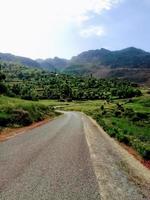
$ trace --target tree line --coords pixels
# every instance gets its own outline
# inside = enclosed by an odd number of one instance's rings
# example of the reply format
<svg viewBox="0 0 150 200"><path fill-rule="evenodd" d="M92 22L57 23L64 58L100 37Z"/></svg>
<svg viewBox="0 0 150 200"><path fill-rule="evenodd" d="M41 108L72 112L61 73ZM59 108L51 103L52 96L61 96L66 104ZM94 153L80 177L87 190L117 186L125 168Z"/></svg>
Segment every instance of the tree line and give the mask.
<svg viewBox="0 0 150 200"><path fill-rule="evenodd" d="M25 99L31 100L46 99L57 99L62 101L83 100L89 100L104 99L108 101L115 99L125 98L129 98L141 95L141 92L136 84L130 83L129 81L117 79L98 79L94 77L90 76L77 76L62 74L52 73L38 69L27 68L27 67L18 64L10 63L0 63L0 92L9 96L15 97L19 97Z"/></svg>

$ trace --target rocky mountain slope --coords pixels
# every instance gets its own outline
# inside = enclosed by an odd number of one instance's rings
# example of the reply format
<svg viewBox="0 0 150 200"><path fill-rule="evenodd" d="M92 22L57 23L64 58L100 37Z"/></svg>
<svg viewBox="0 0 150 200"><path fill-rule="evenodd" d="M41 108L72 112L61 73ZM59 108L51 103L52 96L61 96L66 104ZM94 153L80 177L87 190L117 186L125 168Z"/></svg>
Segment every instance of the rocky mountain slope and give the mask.
<svg viewBox="0 0 150 200"><path fill-rule="evenodd" d="M0 53L0 61L4 61L22 64L30 67L41 68L53 72L61 72L69 74L80 75L87 75L91 74L94 76L102 78L112 77L123 78L131 80L139 83L143 83L150 84L150 53L143 50L131 47L125 49L116 51L111 51L103 48L101 49L85 51L69 60L56 57L54 58L32 60L32 59L19 56L15 56L11 54L6 54Z"/></svg>

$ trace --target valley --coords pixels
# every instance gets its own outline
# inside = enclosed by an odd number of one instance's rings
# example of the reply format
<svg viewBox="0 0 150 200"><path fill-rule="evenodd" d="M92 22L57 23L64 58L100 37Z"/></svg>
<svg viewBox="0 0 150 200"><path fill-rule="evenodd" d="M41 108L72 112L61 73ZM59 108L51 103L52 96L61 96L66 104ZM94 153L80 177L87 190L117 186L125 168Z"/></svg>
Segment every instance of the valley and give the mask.
<svg viewBox="0 0 150 200"><path fill-rule="evenodd" d="M16 63L9 60L0 62L0 139L1 143L0 148L3 153L0 157L2 163L6 155L6 163L2 164L0 169L5 172L0 182L1 195L1 199L8 198L9 194L13 192L12 199L26 198L26 190L28 193L28 198L36 199L38 193L29 190L25 187L17 187L20 181L25 184L27 183L33 188L39 191L40 198L44 198L55 197L55 192L61 176L63 183L61 189L58 193L58 199L71 197L76 200L76 193L74 196L71 191L76 190L80 192L78 197L82 199L112 199L110 196L116 199L135 199L147 199L149 195L148 181L150 165L150 93L148 85L149 83L149 67L145 64L141 67L121 67L118 63L118 67L110 66L106 68L95 66L91 67L87 62L85 66L77 65L65 66L64 61L61 69L58 63L59 59L55 59L59 67L59 72L55 67L51 70L37 66L31 67L20 62ZM23 149L29 146L24 159L15 151L20 147L17 145L22 145ZM9 157L16 159L15 166L16 170L13 176L11 176L13 168L9 168ZM32 178L41 176L46 177L43 179L37 178L30 180L28 173ZM79 177L74 181L71 175ZM56 178L50 175L51 169ZM76 185L74 186L65 184L69 182ZM52 178L52 182L46 179L50 176ZM59 159L60 154L63 159L61 163ZM22 191L22 197L20 197L18 191ZM7 145L12 144L10 151ZM69 155L66 160L64 155ZM111 188L115 188L115 194ZM48 163L44 158L48 158ZM41 165L41 160L45 164ZM121 179L117 175L121 174ZM69 147L70 151L68 154L67 153ZM82 161L83 157L86 164ZM101 51L106 52L103 48ZM125 192L126 196L122 196ZM49 149L50 154L47 154ZM37 166L34 172L35 165ZM66 170L66 163L68 167ZM40 60L41 63L45 62Z"/></svg>
<svg viewBox="0 0 150 200"><path fill-rule="evenodd" d="M134 47L130 47L125 49L115 51L111 51L103 48L94 50L85 51L76 56L73 56L70 60L62 58L57 57L44 59L38 59L34 60L32 59L19 56L11 55L13 54L0 53L0 62L9 62L27 66L31 68L45 70L51 72L59 73L63 73L71 75L79 75L86 76L91 74L95 77L102 78L119 78L129 80L138 83L143 84L150 85L150 53L140 49Z"/></svg>

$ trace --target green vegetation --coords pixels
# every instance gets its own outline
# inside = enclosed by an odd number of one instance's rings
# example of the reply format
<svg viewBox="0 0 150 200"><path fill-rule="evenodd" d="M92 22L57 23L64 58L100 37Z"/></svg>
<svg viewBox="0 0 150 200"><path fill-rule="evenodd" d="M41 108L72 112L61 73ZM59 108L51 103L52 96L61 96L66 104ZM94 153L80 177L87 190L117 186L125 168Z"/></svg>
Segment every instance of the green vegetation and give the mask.
<svg viewBox="0 0 150 200"><path fill-rule="evenodd" d="M117 51L112 51L102 48L103 49L91 50L83 52L77 56L72 58L72 63L80 65L79 64L86 66L94 66L92 65L99 66L105 66L105 68L109 66L109 67L114 68L149 68L150 54L150 53L143 51L143 50L132 47L131 47Z"/></svg>
<svg viewBox="0 0 150 200"><path fill-rule="evenodd" d="M145 96L137 97L132 99L120 100L115 100L111 102L112 103L102 100L93 101L89 101L73 102L68 105L64 105L62 109L67 110L71 110L80 111L85 113L95 119L104 129L111 137L114 137L121 142L125 143L127 145L131 146L144 158L150 160L150 109L149 105L150 99L150 94Z"/></svg>
<svg viewBox="0 0 150 200"><path fill-rule="evenodd" d="M52 118L59 114L53 110L55 109L51 106L48 106L41 104L38 102L29 101L20 99L3 96L0 96L0 127L1 129L5 127L19 127L28 125L34 122L36 122L44 119L50 117Z"/></svg>
<svg viewBox="0 0 150 200"><path fill-rule="evenodd" d="M146 159L150 159L150 95L149 91L141 90L137 85L125 80L115 79L95 79L92 75L84 77L46 72L42 70L28 68L19 64L7 63L0 63L0 121L0 127L17 126L24 126L43 119L47 116L53 117L57 114L54 111L54 106L63 106L63 109L81 111L93 117L107 132L111 136L128 145L133 147L136 150ZM1 95L7 95L8 97Z"/></svg>
<svg viewBox="0 0 150 200"><path fill-rule="evenodd" d="M92 74L94 76L101 78L118 78L127 79L134 82L142 84L150 85L150 53L133 47L128 48L116 51L111 51L103 48L95 50L85 51L69 60L64 59L56 57L54 58L31 60L33 59L17 56L10 54L0 53L0 62L11 62L27 66L30 68L45 70L51 72L56 72L74 75L88 75Z"/></svg>
<svg viewBox="0 0 150 200"><path fill-rule="evenodd" d="M49 99L57 99L62 101L83 100L89 100L104 99L110 102L112 99L125 98L130 98L135 96L139 96L142 94L136 84L132 84L128 81L116 79L97 79L91 76L83 77L72 76L63 74L50 73L45 71L26 68L26 67L10 63L1 63L1 72L6 76L5 80L5 84L8 90L5 92L8 96L17 97L28 100Z"/></svg>

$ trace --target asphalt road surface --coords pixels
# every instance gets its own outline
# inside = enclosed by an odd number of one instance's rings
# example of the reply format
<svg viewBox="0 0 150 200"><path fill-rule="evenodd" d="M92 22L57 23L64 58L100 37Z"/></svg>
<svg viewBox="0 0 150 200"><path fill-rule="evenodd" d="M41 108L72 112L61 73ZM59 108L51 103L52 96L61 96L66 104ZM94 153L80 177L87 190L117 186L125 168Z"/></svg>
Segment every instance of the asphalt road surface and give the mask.
<svg viewBox="0 0 150 200"><path fill-rule="evenodd" d="M104 164L106 159L106 164L99 166L102 169L98 170L95 163L96 154L93 160L93 153L90 146L90 139L88 135L86 137L86 128L88 132L91 128L94 134L101 133L98 129L87 117L82 114L74 112L66 112L65 114L54 120L40 127L38 127L25 133L18 135L6 141L0 143L0 200L81 200L117 199L115 200L124 199L135 199L139 200L148 199L147 189L143 190L142 186L136 185L133 181L129 179L125 173L120 171L116 175L116 173L111 174L109 170L116 172L115 170L119 170L115 165L109 166L106 158L112 159L114 154L111 157L107 156L108 152L102 152L106 153L105 157L101 156L102 161ZM107 148L101 138L99 138L98 142L103 143L98 145L103 149L97 151L103 151ZM115 191L115 187L109 187L111 184L117 186L122 189ZM98 172L103 179L98 178ZM113 192L110 192L110 188L112 188ZM99 156L103 153L99 152ZM98 136L95 135L92 139ZM106 180L109 180L108 184Z"/></svg>
<svg viewBox="0 0 150 200"><path fill-rule="evenodd" d="M0 144L0 193L1 191L0 199L13 200L29 199L38 200L51 200L60 199L64 200L85 199L89 200L99 199L99 190L95 175L90 158L89 152L84 133L81 119L76 113L68 113L49 123L40 127L34 129L28 133L22 134Z"/></svg>

